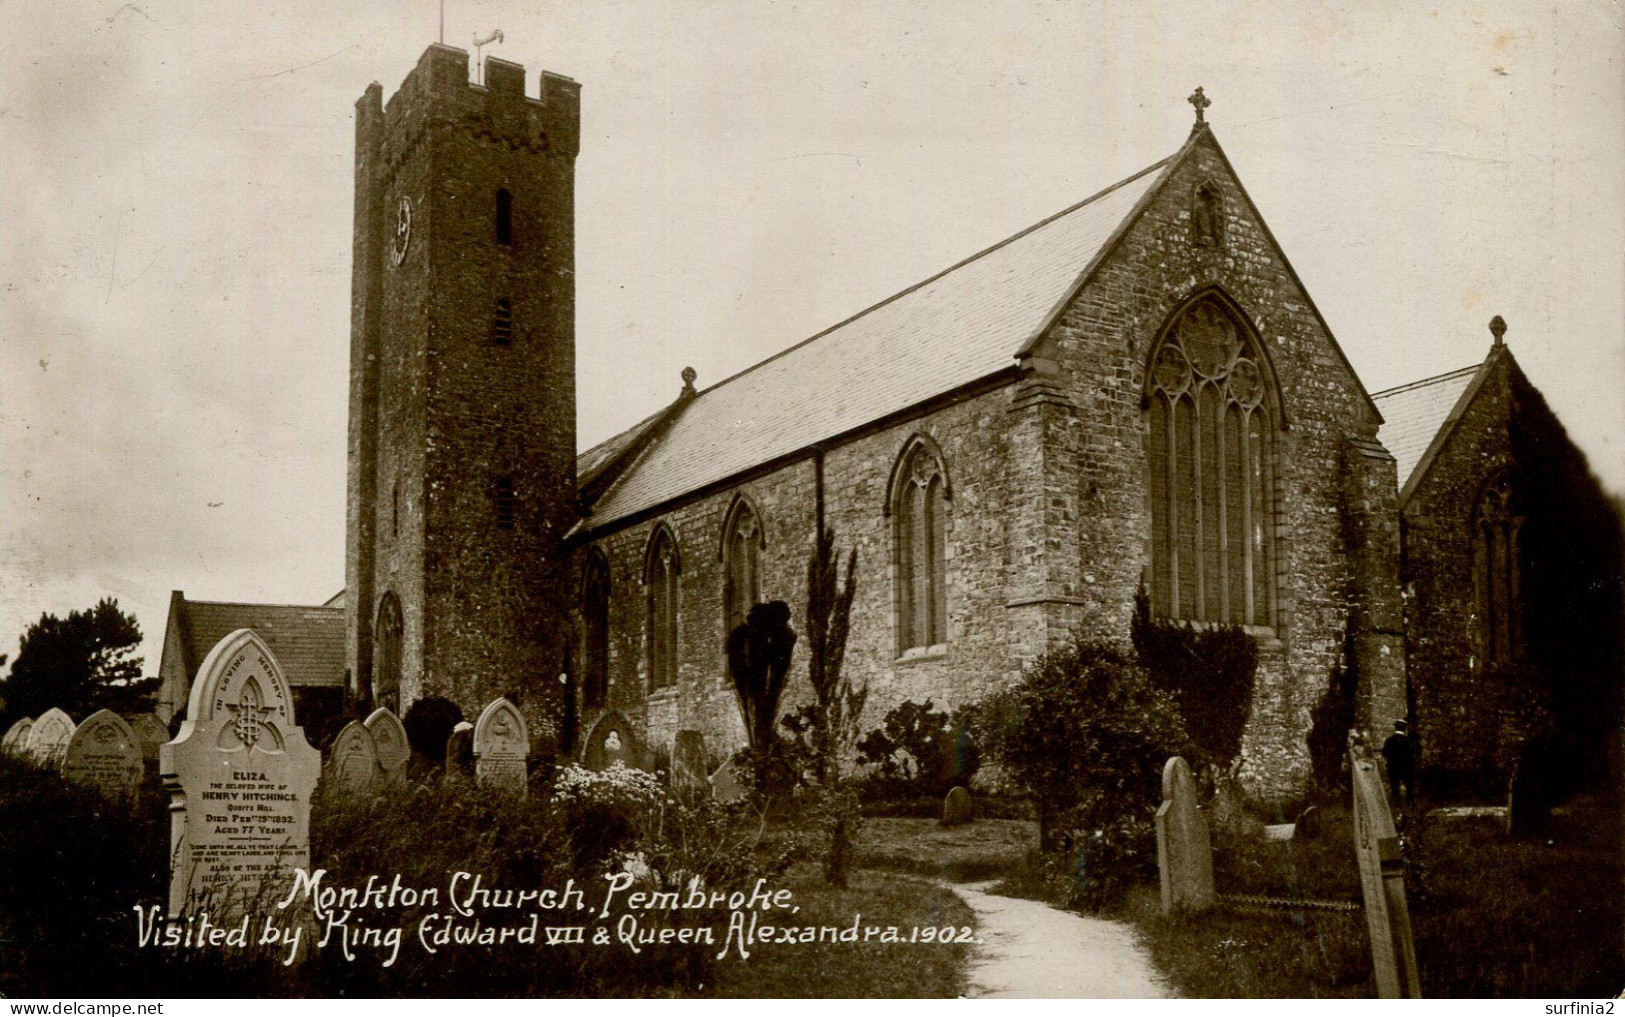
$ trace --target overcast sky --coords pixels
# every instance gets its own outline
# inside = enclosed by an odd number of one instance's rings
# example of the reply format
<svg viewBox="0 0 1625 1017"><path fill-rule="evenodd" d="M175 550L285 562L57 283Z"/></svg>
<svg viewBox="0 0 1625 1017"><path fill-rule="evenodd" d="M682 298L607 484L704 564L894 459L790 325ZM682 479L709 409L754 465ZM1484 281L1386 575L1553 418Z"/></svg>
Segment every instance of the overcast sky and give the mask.
<svg viewBox="0 0 1625 1017"><path fill-rule="evenodd" d="M1625 17L1613 3L1264 3L671 2L667 0L446 0L446 42L467 47L474 32L505 31L492 53L527 65L583 82L583 140L577 171L579 437L584 448L675 397L682 367L694 365L703 388L1172 153L1188 134L1192 88L1205 85L1216 135L1368 388L1375 390L1478 362L1489 347L1488 318L1503 314L1514 353L1613 491L1625 490L1625 240ZM0 5L0 378L0 653L43 611L65 613L111 594L139 617L154 674L171 589L202 599L319 603L342 587L354 99L375 79L391 94L437 31L437 0L343 3L11 1Z"/></svg>

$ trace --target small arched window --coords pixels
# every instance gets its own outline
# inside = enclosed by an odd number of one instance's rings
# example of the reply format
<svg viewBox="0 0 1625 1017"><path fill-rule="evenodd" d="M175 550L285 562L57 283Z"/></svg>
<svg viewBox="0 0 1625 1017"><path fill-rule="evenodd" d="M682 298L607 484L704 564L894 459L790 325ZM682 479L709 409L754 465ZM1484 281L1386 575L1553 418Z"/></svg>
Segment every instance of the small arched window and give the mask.
<svg viewBox="0 0 1625 1017"><path fill-rule="evenodd" d="M722 549L724 568L723 604L724 624L724 645L729 634L746 620L751 607L761 602L759 570L759 556L764 544L764 537L758 516L748 499L739 498L730 509L725 523Z"/></svg>
<svg viewBox="0 0 1625 1017"><path fill-rule="evenodd" d="M1478 631L1484 659L1492 664L1514 660L1520 653L1522 642L1520 593L1519 534L1525 518L1519 514L1510 473L1502 472L1486 484L1476 503L1473 521L1474 579L1477 598Z"/></svg>
<svg viewBox="0 0 1625 1017"><path fill-rule="evenodd" d="M581 657L583 704L586 709L602 708L607 701L609 665L609 631L610 577L607 563L603 555L595 550L588 558L582 588L583 641Z"/></svg>
<svg viewBox="0 0 1625 1017"><path fill-rule="evenodd" d="M945 644L947 640L947 517L948 485L945 467L935 447L924 439L914 438L907 447L894 473L890 505L892 517L899 653Z"/></svg>
<svg viewBox="0 0 1625 1017"><path fill-rule="evenodd" d="M1152 609L1157 616L1189 621L1261 626L1274 625L1273 437L1279 412L1275 389L1258 342L1218 299L1209 297L1190 306L1167 328L1147 370L1148 484L1152 506Z"/></svg>
<svg viewBox="0 0 1625 1017"><path fill-rule="evenodd" d="M495 241L502 245L512 245L512 198L510 192L506 189L500 189L496 192L495 201Z"/></svg>
<svg viewBox="0 0 1625 1017"><path fill-rule="evenodd" d="M386 592L379 602L375 633L374 660L374 695L378 704L399 712L403 649L403 621L400 601L393 592Z"/></svg>
<svg viewBox="0 0 1625 1017"><path fill-rule="evenodd" d="M648 668L651 691L675 686L678 670L678 626L680 561L676 542L670 530L663 525L657 527L651 537L646 557L645 580L647 594Z"/></svg>

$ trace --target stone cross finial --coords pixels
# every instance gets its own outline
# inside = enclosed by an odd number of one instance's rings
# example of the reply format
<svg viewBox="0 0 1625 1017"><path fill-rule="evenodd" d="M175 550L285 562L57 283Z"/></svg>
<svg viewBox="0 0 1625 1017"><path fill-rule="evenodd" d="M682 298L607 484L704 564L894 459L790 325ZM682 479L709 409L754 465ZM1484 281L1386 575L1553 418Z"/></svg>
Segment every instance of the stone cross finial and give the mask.
<svg viewBox="0 0 1625 1017"><path fill-rule="evenodd" d="M1507 328L1505 321L1501 316L1497 315L1490 320L1489 327L1494 339L1494 345L1499 346L1503 344L1503 338Z"/></svg>
<svg viewBox="0 0 1625 1017"><path fill-rule="evenodd" d="M685 391L693 391L695 382L697 378L697 372L692 366L683 368L681 374L681 378L683 382Z"/></svg>
<svg viewBox="0 0 1625 1017"><path fill-rule="evenodd" d="M1212 105L1211 101L1205 95L1202 87L1198 86L1192 95L1188 97L1187 101L1192 104L1196 112L1196 124L1201 124L1205 122L1205 109Z"/></svg>

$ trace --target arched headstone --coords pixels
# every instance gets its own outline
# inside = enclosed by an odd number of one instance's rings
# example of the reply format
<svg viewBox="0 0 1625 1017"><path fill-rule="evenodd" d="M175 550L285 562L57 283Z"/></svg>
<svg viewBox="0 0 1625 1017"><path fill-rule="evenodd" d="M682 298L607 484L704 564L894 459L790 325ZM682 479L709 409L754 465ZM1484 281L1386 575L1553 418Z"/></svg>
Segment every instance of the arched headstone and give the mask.
<svg viewBox="0 0 1625 1017"><path fill-rule="evenodd" d="M486 705L474 727L473 750L476 781L482 786L502 788L524 795L527 783L527 765L530 743L528 725L516 706L503 697Z"/></svg>
<svg viewBox="0 0 1625 1017"><path fill-rule="evenodd" d="M14 756L23 756L26 745L27 739L33 723L33 719L25 717L15 722L7 731L0 743L0 752Z"/></svg>
<svg viewBox="0 0 1625 1017"><path fill-rule="evenodd" d="M96 787L110 798L129 798L136 792L143 774L141 748L138 738L123 718L110 710L104 709L92 715L76 728L65 749L62 769L63 779Z"/></svg>
<svg viewBox="0 0 1625 1017"><path fill-rule="evenodd" d="M594 725L583 747L582 763L587 769L603 770L618 762L630 768L643 768L644 764L640 745L630 722L619 712L611 710L602 715Z"/></svg>
<svg viewBox="0 0 1625 1017"><path fill-rule="evenodd" d="M41 766L60 767L63 755L75 729L72 719L63 710L52 708L38 718L30 728L24 752Z"/></svg>
<svg viewBox="0 0 1625 1017"><path fill-rule="evenodd" d="M456 781L466 781L472 777L473 761L473 726L465 721L458 721L448 738L444 752L445 766L444 771L446 779Z"/></svg>
<svg viewBox="0 0 1625 1017"><path fill-rule="evenodd" d="M1181 756L1170 757L1165 765L1162 784L1163 801L1155 814L1162 906L1165 913L1178 909L1200 911L1212 905L1215 900L1210 838L1207 820L1200 807L1196 789L1189 766Z"/></svg>
<svg viewBox="0 0 1625 1017"><path fill-rule="evenodd" d="M369 792L382 776L372 734L362 722L352 720L341 729L330 748L324 774L330 786L349 794Z"/></svg>
<svg viewBox="0 0 1625 1017"><path fill-rule="evenodd" d="M379 766L386 781L398 783L405 780L411 753L406 731L401 720L389 708L379 708L366 718L365 725L373 738Z"/></svg>
<svg viewBox="0 0 1625 1017"><path fill-rule="evenodd" d="M257 907L269 907L286 896L295 868L310 869L309 801L321 769L320 755L296 724L289 686L271 651L253 631L243 628L224 637L206 657L191 688L186 717L175 740L160 746L160 768L171 797L171 872L169 912L172 917L202 909L217 923Z"/></svg>
<svg viewBox="0 0 1625 1017"><path fill-rule="evenodd" d="M130 719L129 724L137 739L142 751L144 764L155 768L157 764L159 747L171 739L167 726L154 713L145 713Z"/></svg>

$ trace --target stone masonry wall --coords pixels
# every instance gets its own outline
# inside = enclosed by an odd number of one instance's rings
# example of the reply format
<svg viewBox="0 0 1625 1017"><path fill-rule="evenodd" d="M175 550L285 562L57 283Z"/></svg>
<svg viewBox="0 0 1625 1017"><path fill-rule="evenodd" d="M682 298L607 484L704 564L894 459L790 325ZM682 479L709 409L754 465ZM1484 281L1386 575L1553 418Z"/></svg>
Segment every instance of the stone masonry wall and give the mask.
<svg viewBox="0 0 1625 1017"><path fill-rule="evenodd" d="M1352 373L1206 135L1069 304L1012 383L828 450L825 468L829 517L841 549L859 548L859 585L847 672L871 688L863 727L876 727L888 709L907 698L956 707L1016 678L1023 662L1075 629L1126 645L1134 593L1150 563L1150 525L1141 401L1146 361L1164 323L1194 295L1217 286L1242 308L1261 338L1281 387L1285 429L1275 436L1275 542L1279 593L1276 626L1261 632L1261 666L1243 751L1247 786L1261 798L1293 794L1306 780L1309 713L1340 657L1351 604L1373 595L1393 560L1363 571L1351 568L1344 541L1345 446L1351 438L1375 444L1376 418ZM680 503L665 515L682 549L679 686L647 696L643 555L655 518L598 538L611 567L611 705L635 719L655 744L668 743L679 728L702 729L713 751L743 743L743 733L723 678L720 529L735 488ZM949 645L939 656L898 660L886 497L891 469L911 434L929 434L944 452L952 490L948 544ZM737 486L754 500L767 532L761 595L789 602L797 632L804 629L805 571L813 529L812 463L805 459ZM1216 248L1192 242L1191 193L1205 179L1223 194L1225 242ZM785 708L809 696L799 650Z"/></svg>
<svg viewBox="0 0 1625 1017"><path fill-rule="evenodd" d="M1471 773L1494 767L1500 716L1482 708L1476 684L1482 666L1473 565L1472 517L1483 483L1512 462L1507 423L1510 410L1508 373L1505 359L1498 360L1403 508L1404 546L1403 570L1410 676L1415 698L1416 734L1422 769Z"/></svg>

